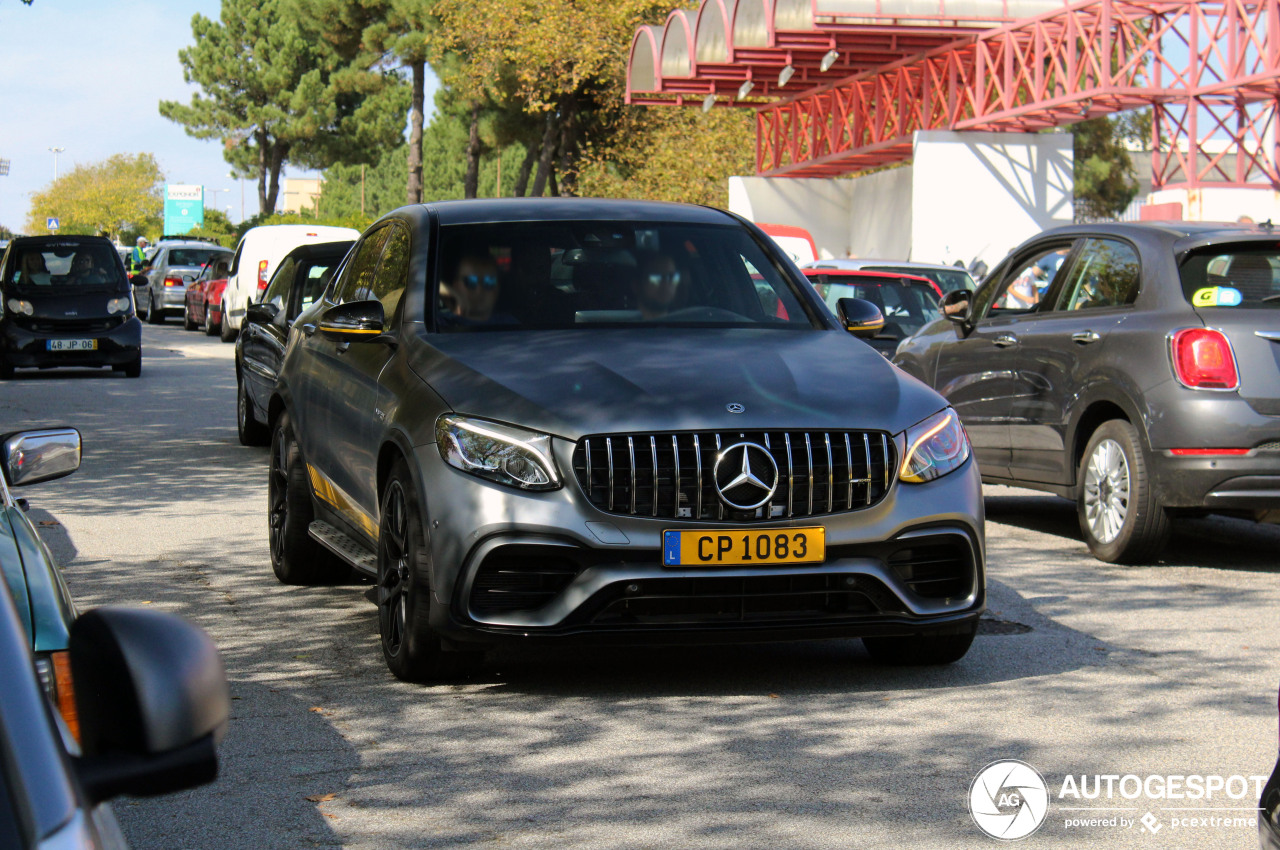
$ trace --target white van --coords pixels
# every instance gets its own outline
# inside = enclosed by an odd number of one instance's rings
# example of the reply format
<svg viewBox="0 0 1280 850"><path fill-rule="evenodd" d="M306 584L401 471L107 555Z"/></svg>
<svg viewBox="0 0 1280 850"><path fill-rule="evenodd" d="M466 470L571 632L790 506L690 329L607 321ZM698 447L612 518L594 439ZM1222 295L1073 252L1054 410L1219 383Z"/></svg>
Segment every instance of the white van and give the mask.
<svg viewBox="0 0 1280 850"><path fill-rule="evenodd" d="M247 231L237 246L222 299L222 338L226 341L234 340L243 322L248 305L259 301L276 267L289 251L303 244L359 239L359 231L347 227L284 224L255 227Z"/></svg>

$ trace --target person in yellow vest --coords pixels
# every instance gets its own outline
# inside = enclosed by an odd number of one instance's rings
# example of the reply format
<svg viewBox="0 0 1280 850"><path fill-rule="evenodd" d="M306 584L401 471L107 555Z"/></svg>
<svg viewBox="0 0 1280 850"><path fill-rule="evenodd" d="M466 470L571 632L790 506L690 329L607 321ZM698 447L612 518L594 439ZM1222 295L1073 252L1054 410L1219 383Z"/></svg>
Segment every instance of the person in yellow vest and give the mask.
<svg viewBox="0 0 1280 850"><path fill-rule="evenodd" d="M137 238L137 243L130 255L129 274L133 275L141 273L147 264L146 249L148 245L148 241L145 237L141 236Z"/></svg>

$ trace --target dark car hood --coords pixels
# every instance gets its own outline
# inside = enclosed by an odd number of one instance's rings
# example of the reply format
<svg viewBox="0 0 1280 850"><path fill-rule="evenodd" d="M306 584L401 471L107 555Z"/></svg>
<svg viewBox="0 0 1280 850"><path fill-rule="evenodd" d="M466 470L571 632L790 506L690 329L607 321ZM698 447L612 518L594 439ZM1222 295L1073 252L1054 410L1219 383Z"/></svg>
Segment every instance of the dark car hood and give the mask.
<svg viewBox="0 0 1280 850"><path fill-rule="evenodd" d="M706 429L876 429L896 433L945 407L945 401L930 389L897 370L881 354L845 333L834 331L798 332L756 329L656 329L422 334L412 359L413 367L456 412L522 425L575 440L585 434ZM725 405L742 404L746 412L731 415Z"/></svg>

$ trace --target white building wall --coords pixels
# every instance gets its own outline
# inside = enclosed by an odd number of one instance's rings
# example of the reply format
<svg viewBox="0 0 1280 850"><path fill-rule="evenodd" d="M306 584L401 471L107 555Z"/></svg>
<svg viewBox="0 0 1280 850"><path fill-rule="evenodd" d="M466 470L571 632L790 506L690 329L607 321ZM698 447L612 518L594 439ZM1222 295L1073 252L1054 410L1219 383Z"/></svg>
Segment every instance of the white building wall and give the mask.
<svg viewBox="0 0 1280 850"><path fill-rule="evenodd" d="M950 263L960 259L967 265L980 258L992 267L1017 244L1049 227L1073 222L1073 169L1072 142L1069 134L962 133L931 131L916 134L913 164L851 179L731 178L729 188L730 209L756 222L796 225L810 230L823 258L848 256Z"/></svg>
<svg viewBox="0 0 1280 850"><path fill-rule="evenodd" d="M1228 187L1210 187L1197 189L1177 188L1153 192L1148 198L1148 204L1179 203L1182 208L1182 219L1188 221L1235 222L1242 216L1249 216L1256 224L1269 220L1280 225L1280 194L1268 187L1256 188Z"/></svg>

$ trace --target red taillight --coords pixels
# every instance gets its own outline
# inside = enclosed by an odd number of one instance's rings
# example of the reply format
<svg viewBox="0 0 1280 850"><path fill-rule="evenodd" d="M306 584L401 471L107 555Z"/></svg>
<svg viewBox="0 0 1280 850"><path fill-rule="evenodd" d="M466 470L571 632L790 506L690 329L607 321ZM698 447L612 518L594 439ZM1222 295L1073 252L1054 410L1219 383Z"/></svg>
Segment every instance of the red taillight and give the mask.
<svg viewBox="0 0 1280 850"><path fill-rule="evenodd" d="M184 285L182 279L178 277L166 277L164 280L164 286L169 287Z"/></svg>
<svg viewBox="0 0 1280 850"><path fill-rule="evenodd" d="M1238 373L1234 356L1228 341L1221 331L1205 328L1190 328L1176 331L1171 338L1172 361L1176 378L1189 388L1233 390L1238 387Z"/></svg>
<svg viewBox="0 0 1280 850"><path fill-rule="evenodd" d="M1171 449L1170 453L1175 456L1238 456L1247 455L1251 449L1243 448L1183 448L1181 449Z"/></svg>
<svg viewBox="0 0 1280 850"><path fill-rule="evenodd" d="M258 270L258 290L262 291L266 289L268 284L267 272L269 264L266 260L259 261Z"/></svg>

